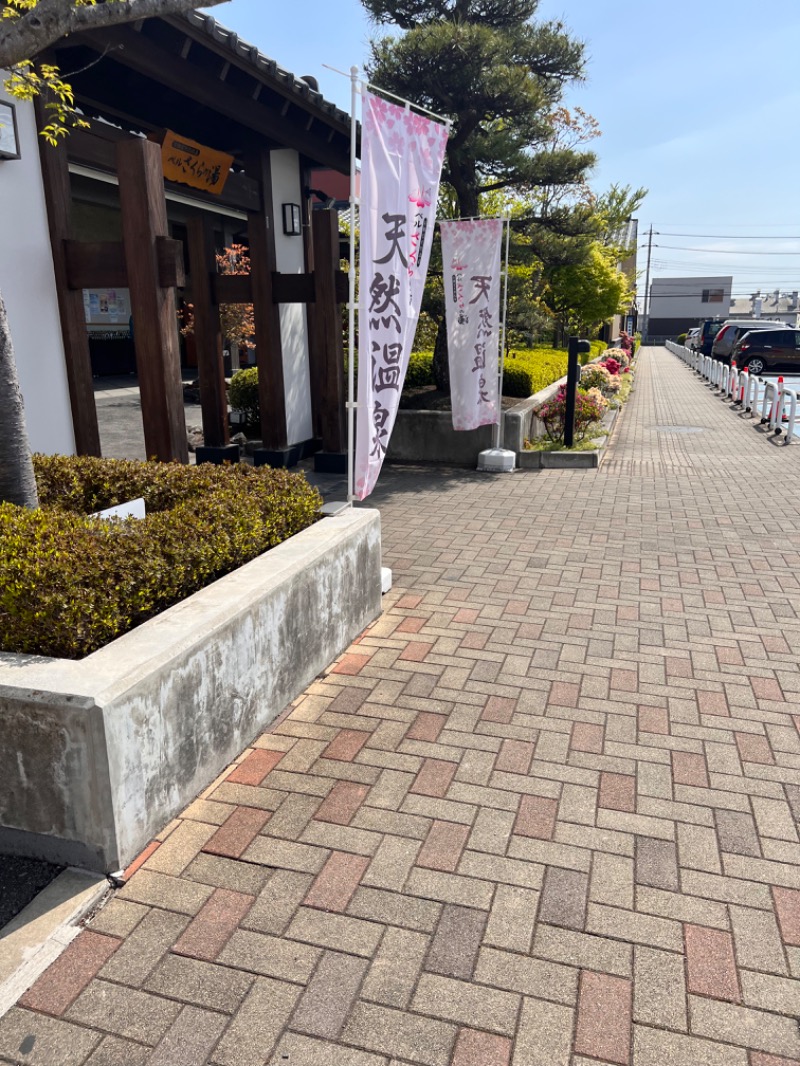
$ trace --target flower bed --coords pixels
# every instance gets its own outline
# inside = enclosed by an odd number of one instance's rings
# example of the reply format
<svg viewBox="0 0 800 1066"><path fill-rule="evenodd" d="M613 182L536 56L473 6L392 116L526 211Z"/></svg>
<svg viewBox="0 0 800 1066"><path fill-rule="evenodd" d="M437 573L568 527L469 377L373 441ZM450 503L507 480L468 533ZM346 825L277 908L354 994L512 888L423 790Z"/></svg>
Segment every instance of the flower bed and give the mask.
<svg viewBox="0 0 800 1066"><path fill-rule="evenodd" d="M0 504L0 651L37 654L72 659L83 657L314 523L322 500L303 476L265 467L255 470L244 465L187 467L176 464L142 463L108 459L35 456L35 467L42 508L33 510ZM97 520L89 514L143 496L148 513L144 520Z"/></svg>

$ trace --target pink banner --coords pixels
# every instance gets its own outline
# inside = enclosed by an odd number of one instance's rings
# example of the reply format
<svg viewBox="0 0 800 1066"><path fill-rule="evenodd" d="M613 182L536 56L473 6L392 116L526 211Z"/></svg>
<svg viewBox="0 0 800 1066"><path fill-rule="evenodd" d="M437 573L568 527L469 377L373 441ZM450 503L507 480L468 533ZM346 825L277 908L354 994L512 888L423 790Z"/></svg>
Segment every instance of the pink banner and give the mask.
<svg viewBox="0 0 800 1066"><path fill-rule="evenodd" d="M430 254L440 177L447 137L447 127L365 91L363 99L360 235L358 407L355 453L355 497L361 501L372 492L378 478L395 421L418 318Z"/></svg>
<svg viewBox="0 0 800 1066"><path fill-rule="evenodd" d="M499 355L502 221L498 219L440 221L447 328L453 427L457 430L472 430L484 425L497 423L499 414Z"/></svg>

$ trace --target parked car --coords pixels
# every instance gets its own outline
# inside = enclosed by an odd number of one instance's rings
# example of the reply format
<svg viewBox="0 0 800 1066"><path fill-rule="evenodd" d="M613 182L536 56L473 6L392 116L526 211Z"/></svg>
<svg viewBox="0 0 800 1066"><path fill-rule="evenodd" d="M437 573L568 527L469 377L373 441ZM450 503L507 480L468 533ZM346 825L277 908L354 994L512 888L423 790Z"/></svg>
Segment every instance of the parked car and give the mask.
<svg viewBox="0 0 800 1066"><path fill-rule="evenodd" d="M701 331L701 327L694 327L687 332L686 338L684 346L690 350L695 351L699 348L699 336Z"/></svg>
<svg viewBox="0 0 800 1066"><path fill-rule="evenodd" d="M711 352L711 357L723 362L729 362L734 345L745 333L758 330L774 330L779 328L784 324L776 321L761 319L751 320L727 320L722 326L713 341Z"/></svg>
<svg viewBox="0 0 800 1066"><path fill-rule="evenodd" d="M707 356L711 354L712 345L715 337L724 324L724 320L720 319L710 319L704 321L700 327L700 333L698 339L698 347L702 354Z"/></svg>
<svg viewBox="0 0 800 1066"><path fill-rule="evenodd" d="M732 357L740 368L747 367L751 374L759 375L767 370L785 367L795 372L800 371L800 330L784 326L783 328L752 331L745 333L734 345Z"/></svg>

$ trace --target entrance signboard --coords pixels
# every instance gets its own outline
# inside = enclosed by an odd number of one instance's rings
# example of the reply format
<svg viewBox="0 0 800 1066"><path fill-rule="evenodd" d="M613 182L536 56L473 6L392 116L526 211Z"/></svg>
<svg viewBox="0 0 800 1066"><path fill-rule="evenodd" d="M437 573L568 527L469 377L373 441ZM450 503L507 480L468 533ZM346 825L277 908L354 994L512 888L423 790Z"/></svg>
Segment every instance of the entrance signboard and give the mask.
<svg viewBox="0 0 800 1066"><path fill-rule="evenodd" d="M184 184L213 193L218 195L222 193L235 157L205 146L166 129L161 145L164 176L166 180Z"/></svg>

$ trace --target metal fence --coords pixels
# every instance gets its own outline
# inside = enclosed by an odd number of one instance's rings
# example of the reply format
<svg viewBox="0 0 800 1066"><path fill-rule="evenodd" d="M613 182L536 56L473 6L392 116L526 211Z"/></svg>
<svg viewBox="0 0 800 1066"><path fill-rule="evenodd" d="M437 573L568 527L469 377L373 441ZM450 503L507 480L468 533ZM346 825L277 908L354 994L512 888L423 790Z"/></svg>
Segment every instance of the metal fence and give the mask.
<svg viewBox="0 0 800 1066"><path fill-rule="evenodd" d="M774 380L751 375L746 367L739 371L735 364L729 365L668 340L665 345L669 351L676 355L708 382L721 398L733 400L732 406L752 418L760 418L759 425L766 426L777 436L784 435L784 443L789 445L798 434L798 391L785 385L781 376Z"/></svg>

